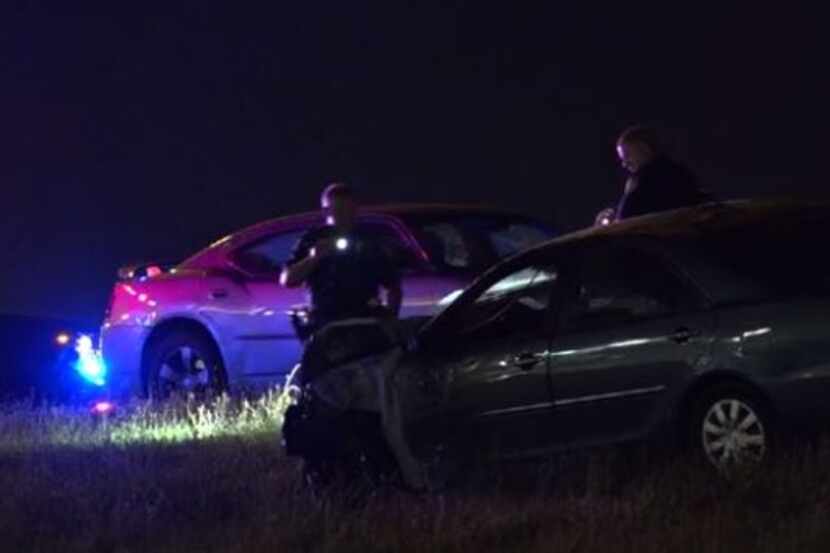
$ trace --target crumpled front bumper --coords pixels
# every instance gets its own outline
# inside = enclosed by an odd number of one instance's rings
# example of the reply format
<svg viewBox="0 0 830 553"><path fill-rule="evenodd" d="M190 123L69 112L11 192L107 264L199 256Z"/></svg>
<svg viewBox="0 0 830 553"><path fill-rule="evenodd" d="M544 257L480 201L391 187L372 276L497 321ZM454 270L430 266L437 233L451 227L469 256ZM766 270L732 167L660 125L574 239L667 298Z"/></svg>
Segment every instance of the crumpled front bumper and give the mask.
<svg viewBox="0 0 830 553"><path fill-rule="evenodd" d="M282 444L287 456L313 457L327 457L337 454L339 438L349 431L343 424L343 412L324 405L316 398L305 397L299 402L288 407L284 415L282 429Z"/></svg>
<svg viewBox="0 0 830 553"><path fill-rule="evenodd" d="M355 431L355 416L362 421L366 420L378 427L395 457L407 484L416 490L424 487L425 477L423 468L413 454L405 434L405 420L413 404L412 397L417 391L411 380L411 368L400 364L405 352L397 346L384 353L367 357L330 370L306 386L301 401L286 413L283 430L283 441L288 455L312 456L323 450L337 456L342 440L349 439L349 433Z"/></svg>

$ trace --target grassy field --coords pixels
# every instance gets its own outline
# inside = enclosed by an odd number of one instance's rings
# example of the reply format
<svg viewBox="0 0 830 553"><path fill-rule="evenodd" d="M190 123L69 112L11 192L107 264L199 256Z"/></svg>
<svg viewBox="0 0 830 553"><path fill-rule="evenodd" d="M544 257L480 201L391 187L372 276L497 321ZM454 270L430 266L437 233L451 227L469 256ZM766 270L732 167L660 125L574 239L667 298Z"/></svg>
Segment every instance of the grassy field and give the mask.
<svg viewBox="0 0 830 553"><path fill-rule="evenodd" d="M518 551L755 552L828 551L830 542L830 448L793 453L762 476L740 484L721 482L699 467L655 458L649 450L631 449L563 457L547 463L482 468L463 489L445 495L420 497L389 491L357 507L334 500L317 503L298 487L297 463L281 457L277 438L282 403L275 393L255 401L221 400L208 407L182 403L158 411L137 403L108 421L94 422L87 411L6 405L0 411L0 552L72 552L221 551L250 553L284 551L404 552L415 551L473 552Z"/></svg>

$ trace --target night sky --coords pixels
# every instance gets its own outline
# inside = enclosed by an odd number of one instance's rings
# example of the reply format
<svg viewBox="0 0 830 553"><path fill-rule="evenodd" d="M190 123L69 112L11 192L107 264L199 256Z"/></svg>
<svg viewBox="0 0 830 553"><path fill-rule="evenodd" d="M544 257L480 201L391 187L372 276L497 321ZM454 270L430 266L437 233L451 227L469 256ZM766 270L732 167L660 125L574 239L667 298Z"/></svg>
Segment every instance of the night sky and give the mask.
<svg viewBox="0 0 830 553"><path fill-rule="evenodd" d="M638 11L634 4L526 3L443 2L441 8L426 8L423 2L337 2L272 2L257 10L237 2L215 9L206 1L187 8L168 5L164 16L148 16L139 9L148 4L111 5L112 14L69 13L34 2L7 3L0 20L0 178L3 182L0 311L92 319L100 318L118 266L132 260L183 256L234 229L268 217L314 207L320 187L332 178L349 180L375 201L483 201L523 209L571 229L589 224L598 210L614 201L624 181L612 149L618 131L635 121L663 128L680 158L694 165L710 189L722 197L821 192L827 183L822 153L828 126L827 25L819 15L752 4L703 12L700 3L663 3L664 8Z"/></svg>

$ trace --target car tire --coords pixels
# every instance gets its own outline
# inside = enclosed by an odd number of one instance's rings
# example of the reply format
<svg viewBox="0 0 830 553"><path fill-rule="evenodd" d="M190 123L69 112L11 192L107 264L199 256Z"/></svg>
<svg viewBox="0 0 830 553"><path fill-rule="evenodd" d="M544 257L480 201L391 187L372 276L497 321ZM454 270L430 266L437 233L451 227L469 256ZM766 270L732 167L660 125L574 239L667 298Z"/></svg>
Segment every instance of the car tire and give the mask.
<svg viewBox="0 0 830 553"><path fill-rule="evenodd" d="M205 398L223 393L227 390L226 374L220 353L212 340L203 334L186 330L173 330L153 340L148 348L145 369L146 395L151 399L163 401L175 396Z"/></svg>
<svg viewBox="0 0 830 553"><path fill-rule="evenodd" d="M726 383L711 387L700 394L692 404L690 415L687 419L685 442L688 451L697 459L728 475L736 469L751 469L769 462L776 450L777 441L775 417L764 398L748 386L737 383Z"/></svg>

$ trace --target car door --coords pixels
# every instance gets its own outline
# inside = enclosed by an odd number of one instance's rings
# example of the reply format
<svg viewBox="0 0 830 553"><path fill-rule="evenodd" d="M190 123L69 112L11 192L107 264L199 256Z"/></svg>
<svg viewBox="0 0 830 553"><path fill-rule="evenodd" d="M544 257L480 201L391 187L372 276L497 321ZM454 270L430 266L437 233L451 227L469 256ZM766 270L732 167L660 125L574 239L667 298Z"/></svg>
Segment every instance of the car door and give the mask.
<svg viewBox="0 0 830 553"><path fill-rule="evenodd" d="M706 360L714 317L702 308L702 299L696 289L657 252L626 243L611 243L584 248L578 253L580 262L574 287L563 301L557 332L549 352L549 372L556 415L555 422L558 443L563 446L618 441L643 435L657 424L664 413L667 391Z"/></svg>
<svg viewBox="0 0 830 553"><path fill-rule="evenodd" d="M288 311L306 303L306 291L301 288L291 289L281 286L278 279L283 265L290 257L297 242L307 230L307 226L281 230L234 249L229 254L228 261L239 269L240 276L233 284L212 292L212 301L209 313L215 324L232 343L235 354L231 360L237 373L241 373L246 379L269 381L288 373L301 356L301 342L297 339Z"/></svg>
<svg viewBox="0 0 830 553"><path fill-rule="evenodd" d="M248 379L272 380L288 374L301 357L302 345L296 336L289 314L290 310L308 307L309 296L305 288L285 288L278 283L279 273L292 254L294 247L307 230L306 226L287 229L267 236L235 249L229 254L232 264L238 267L244 275L240 286L223 290L223 297L213 300L220 308L212 310L212 316L220 322L226 335L232 336L237 346L237 361L243 375ZM361 227L380 244L394 260L401 271L404 296L401 318L432 315L441 298L460 286L457 279L428 271L423 262L419 263L417 252L403 229L391 218L377 215L365 215L360 220Z"/></svg>
<svg viewBox="0 0 830 553"><path fill-rule="evenodd" d="M450 318L449 330L445 331L441 365L446 372L447 391L446 406L446 421L452 421L455 434L452 438L483 454L516 455L547 445L552 403L547 380L546 354L550 338L550 304L556 290L558 270L554 265L534 263L511 266L490 278L480 293Z"/></svg>

